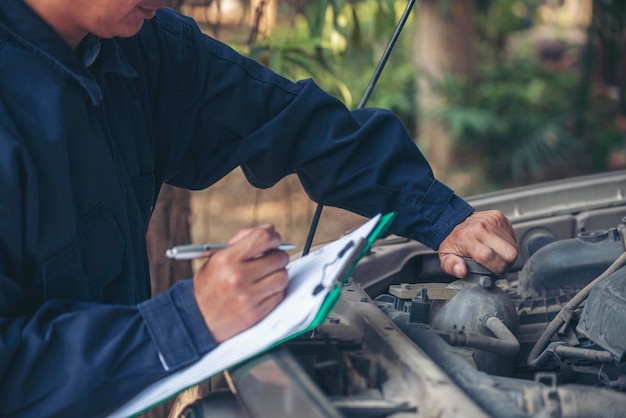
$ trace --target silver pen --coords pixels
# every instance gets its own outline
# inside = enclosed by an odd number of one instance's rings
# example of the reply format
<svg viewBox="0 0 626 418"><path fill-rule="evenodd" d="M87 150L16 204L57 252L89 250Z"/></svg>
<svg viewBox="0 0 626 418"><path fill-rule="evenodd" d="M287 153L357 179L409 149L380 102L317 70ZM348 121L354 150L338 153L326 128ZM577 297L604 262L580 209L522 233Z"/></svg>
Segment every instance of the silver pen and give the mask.
<svg viewBox="0 0 626 418"><path fill-rule="evenodd" d="M206 257L211 253L228 247L230 245L226 243L207 243L205 244L195 244L176 246L167 250L165 255L169 258L180 260L194 259ZM295 245L288 243L281 243L278 248L279 250L286 251L294 249Z"/></svg>

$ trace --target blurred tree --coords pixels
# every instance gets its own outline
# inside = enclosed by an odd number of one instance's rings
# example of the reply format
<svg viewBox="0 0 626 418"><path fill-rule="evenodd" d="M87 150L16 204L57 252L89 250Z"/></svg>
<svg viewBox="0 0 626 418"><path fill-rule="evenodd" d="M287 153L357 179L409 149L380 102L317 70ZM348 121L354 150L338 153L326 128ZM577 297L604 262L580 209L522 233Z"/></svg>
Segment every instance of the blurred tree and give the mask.
<svg viewBox="0 0 626 418"><path fill-rule="evenodd" d="M191 243L190 224L190 191L167 185L163 185L155 206L146 237L147 242L151 276L152 295L154 296L166 290L179 280L191 278L193 274L191 261L186 260L173 260L165 257L166 250L173 246ZM163 403L144 414L144 418L158 418L167 417L174 400Z"/></svg>
<svg viewBox="0 0 626 418"><path fill-rule="evenodd" d="M156 203L146 238L147 240L151 277L152 294L154 296L166 290L178 280L192 278L192 266L190 261L176 260L165 258L165 251L173 246L191 243L190 224L190 191L167 185L163 185L159 197ZM159 405L142 415L143 418L160 418L167 417L176 400L171 400Z"/></svg>
<svg viewBox="0 0 626 418"><path fill-rule="evenodd" d="M593 18L591 26L591 34L597 36L599 53L596 68L596 79L602 83L606 94L611 96L618 101L620 112L626 116L626 2L622 0L593 0Z"/></svg>
<svg viewBox="0 0 626 418"><path fill-rule="evenodd" d="M157 295L168 288L178 280L191 278L191 263L187 261L175 261L165 258L166 249L176 245L190 243L190 192L167 185L163 185L151 219L147 235L148 251L150 266L153 296Z"/></svg>
<svg viewBox="0 0 626 418"><path fill-rule="evenodd" d="M415 33L415 55L418 79L418 134L428 152L430 162L440 177L445 178L444 172L450 166L452 157L451 142L445 124L429 116L441 110L445 100L441 90L436 88L450 75L461 74L469 81L473 78L476 65L476 54L474 38L474 2L470 0L449 0L444 6L440 0L420 0L417 12L417 29Z"/></svg>
<svg viewBox="0 0 626 418"><path fill-rule="evenodd" d="M624 75L625 15L626 5L623 1L593 0L593 22L591 18L591 0L546 1L542 0L476 0L473 15L474 26L452 27L452 31L467 31L477 57L475 67L468 72L453 68L433 52L418 55L418 65L429 70L420 72L420 96L426 92L429 96L420 98L420 104L429 111L420 111L420 132L422 137L424 124L444 127L441 132L432 132L425 148L432 162L441 161L436 152L447 137L457 152L449 154L447 171L472 171L474 177L462 185L465 192L475 193L512 185L604 170L608 167L609 154L623 143L624 132L616 132L616 126L626 126L626 119L617 119L618 105L624 106ZM432 10L443 10L443 16L453 16L455 0L421 0L419 13L417 46L424 41L426 50L435 43L439 49L456 50L459 41L451 41L442 34L427 28L433 21L422 23L423 5L430 5ZM429 61L437 61L439 69L428 67ZM432 106L432 92L438 101ZM467 6L471 2L458 0ZM462 61L463 56L451 56Z"/></svg>

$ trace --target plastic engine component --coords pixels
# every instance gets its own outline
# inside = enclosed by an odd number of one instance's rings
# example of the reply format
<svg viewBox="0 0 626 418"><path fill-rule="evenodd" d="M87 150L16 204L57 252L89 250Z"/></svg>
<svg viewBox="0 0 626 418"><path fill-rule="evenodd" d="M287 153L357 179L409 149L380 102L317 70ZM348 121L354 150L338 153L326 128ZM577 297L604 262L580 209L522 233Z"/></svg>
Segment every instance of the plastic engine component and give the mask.
<svg viewBox="0 0 626 418"><path fill-rule="evenodd" d="M623 246L618 231L614 228L609 230L599 230L580 233L577 238L557 241L543 247L530 257L520 273L519 282L519 292L522 297L551 295L556 290L568 288L580 289L605 270L623 251Z"/></svg>
<svg viewBox="0 0 626 418"><path fill-rule="evenodd" d="M591 291L576 329L583 334L622 361L626 353L626 308L626 268L622 268L617 271L596 285Z"/></svg>

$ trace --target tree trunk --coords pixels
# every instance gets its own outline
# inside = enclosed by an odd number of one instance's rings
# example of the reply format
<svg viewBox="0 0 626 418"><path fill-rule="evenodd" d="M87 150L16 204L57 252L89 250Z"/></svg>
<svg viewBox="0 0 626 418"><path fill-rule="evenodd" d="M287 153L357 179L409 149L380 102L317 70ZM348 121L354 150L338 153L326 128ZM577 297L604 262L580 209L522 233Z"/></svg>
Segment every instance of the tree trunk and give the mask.
<svg viewBox="0 0 626 418"><path fill-rule="evenodd" d="M250 27L256 27L259 33L263 35L269 35L276 24L277 16L277 0L250 0Z"/></svg>
<svg viewBox="0 0 626 418"><path fill-rule="evenodd" d="M147 235L148 253L150 263L152 294L154 296L166 290L179 280L192 277L191 261L182 261L169 259L165 257L166 250L175 245L187 244L191 242L190 231L190 191L165 185L162 189L154 211ZM156 407L141 416L147 418L160 418L167 417L175 400L171 400Z"/></svg>
<svg viewBox="0 0 626 418"><path fill-rule="evenodd" d="M175 260L165 257L166 250L173 246L191 243L190 228L190 191L165 185L162 189L154 211L147 235L148 252L150 263L152 293L153 297L166 290L178 280L192 278L191 261Z"/></svg>
<svg viewBox="0 0 626 418"><path fill-rule="evenodd" d="M442 172L448 169L452 161L452 153L449 135L444 126L433 121L431 115L441 108L443 98L437 90L437 84L442 82L449 74L461 74L472 78L476 63L476 56L473 37L473 20L474 6L472 0L451 0L444 10L438 0L420 0L417 13L415 48L418 72L418 135L436 174L445 177Z"/></svg>

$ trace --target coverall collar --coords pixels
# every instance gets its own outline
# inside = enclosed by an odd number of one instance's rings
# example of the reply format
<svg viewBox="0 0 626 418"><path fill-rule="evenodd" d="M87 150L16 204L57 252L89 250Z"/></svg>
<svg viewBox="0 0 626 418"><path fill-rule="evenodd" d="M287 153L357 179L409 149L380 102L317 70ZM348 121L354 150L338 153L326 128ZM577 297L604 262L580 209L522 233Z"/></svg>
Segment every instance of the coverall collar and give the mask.
<svg viewBox="0 0 626 418"><path fill-rule="evenodd" d="M71 48L50 26L21 0L1 0L0 5L0 32L4 32L29 49L36 52L60 70L75 80L85 91L94 105L98 105L102 98L102 91L93 74L85 64L84 59L78 55ZM118 73L123 76L130 77L139 76L126 59L114 40L101 40L90 35L84 41L89 43L92 56L87 58L87 64L98 62L99 71ZM101 43L100 47L95 43Z"/></svg>

